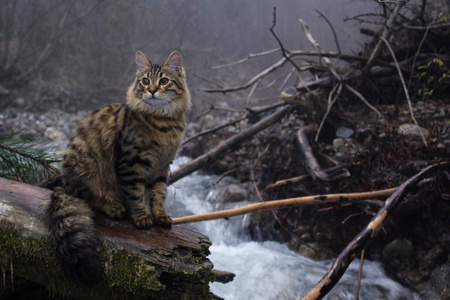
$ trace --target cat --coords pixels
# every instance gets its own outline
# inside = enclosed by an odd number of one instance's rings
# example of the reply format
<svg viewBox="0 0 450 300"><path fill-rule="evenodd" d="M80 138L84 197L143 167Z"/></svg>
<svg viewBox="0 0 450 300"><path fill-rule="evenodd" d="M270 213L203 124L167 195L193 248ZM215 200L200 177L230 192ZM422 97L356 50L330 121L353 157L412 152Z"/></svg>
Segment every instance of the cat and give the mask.
<svg viewBox="0 0 450 300"><path fill-rule="evenodd" d="M169 172L169 165L175 157L183 136L186 124L185 113L191 106L191 100L180 55L177 51L172 52L163 65L152 64L141 51L137 51L135 60L137 65L136 78L128 90L125 103L112 103L91 114L80 122L75 129L63 157L62 166L62 178L63 186L54 188L46 213L50 239L52 240L63 271L77 281L88 284L101 275L98 250L99 243L94 228L94 211L102 211L115 220L129 215L137 228L147 228L155 224L170 228L172 220L165 210L166 183Z"/></svg>

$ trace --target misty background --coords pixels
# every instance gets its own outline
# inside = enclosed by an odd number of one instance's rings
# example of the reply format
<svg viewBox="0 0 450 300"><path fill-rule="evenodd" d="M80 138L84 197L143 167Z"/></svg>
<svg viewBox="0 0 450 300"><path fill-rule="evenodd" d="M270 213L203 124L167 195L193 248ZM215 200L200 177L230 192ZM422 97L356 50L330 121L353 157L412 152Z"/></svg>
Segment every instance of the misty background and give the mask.
<svg viewBox="0 0 450 300"><path fill-rule="evenodd" d="M216 69L212 67L233 62L244 58L250 53L256 53L278 48L278 44L269 31L273 21L273 7L276 6L277 18L275 32L288 50L315 50L306 39L299 22L300 17L308 24L314 37L325 51L336 51L337 47L330 27L319 12L329 20L337 34L342 53L358 52L368 38L359 33L358 21L344 21L344 18L363 13L379 13L382 7L374 0L307 1L283 0L276 1L262 0L245 1L235 0L206 1L196 0L141 1L137 0L126 1L106 0L91 1L46 0L1 0L0 5L0 65L1 107L15 106L27 110L45 110L56 108L73 113L80 109L91 110L111 102L124 102L126 90L133 80L135 73L134 55L137 50L142 50L153 63L163 63L173 50L180 51L193 98L194 108L192 114L213 105L245 107L249 91L233 94L206 94L201 89L216 87L210 80L225 87L240 85L281 58L280 52L252 59L234 66ZM284 69L274 73L259 85L249 104L260 104L258 98L276 97L282 88L282 82L289 66ZM285 85L295 83L295 76L291 76ZM277 84L270 84L274 79Z"/></svg>

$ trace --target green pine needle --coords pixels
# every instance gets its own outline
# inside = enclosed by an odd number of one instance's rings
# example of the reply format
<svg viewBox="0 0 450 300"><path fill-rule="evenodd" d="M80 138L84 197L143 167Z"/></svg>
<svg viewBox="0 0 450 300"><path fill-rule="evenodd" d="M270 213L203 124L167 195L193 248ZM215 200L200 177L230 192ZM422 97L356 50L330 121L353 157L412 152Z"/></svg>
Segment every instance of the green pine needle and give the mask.
<svg viewBox="0 0 450 300"><path fill-rule="evenodd" d="M52 165L53 164L59 162L61 160L59 155L55 153L55 147L43 146L34 141L25 141L17 140L17 132L16 132L6 136L0 136L0 177L8 178L8 179L30 183L37 183L53 176L59 174L59 170Z"/></svg>

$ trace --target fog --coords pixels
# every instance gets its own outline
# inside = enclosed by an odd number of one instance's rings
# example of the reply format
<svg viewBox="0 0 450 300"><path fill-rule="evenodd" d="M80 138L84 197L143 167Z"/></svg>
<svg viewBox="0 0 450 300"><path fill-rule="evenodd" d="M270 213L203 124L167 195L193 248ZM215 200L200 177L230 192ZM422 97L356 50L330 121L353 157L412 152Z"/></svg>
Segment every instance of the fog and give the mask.
<svg viewBox="0 0 450 300"><path fill-rule="evenodd" d="M347 53L359 51L367 38L359 33L358 21L344 22L343 18L362 13L376 13L382 9L376 1L348 0L332 1L256 0L250 1L230 0L208 1L193 0L177 1L126 1L102 0L98 1L28 0L11 1L3 0L1 4L0 53L0 85L17 93L32 93L32 97L27 97L28 107L39 108L55 107L47 102L56 101L56 107L70 111L76 111L80 106L93 108L115 101L123 101L126 89L134 78L135 69L134 56L136 50L142 50L153 63L162 63L173 50L180 51L194 101L194 110L198 111L212 104L220 105L245 106L241 98L245 93L229 96L201 93L202 89L214 87L210 81L225 86L240 84L281 58L281 52L254 59L231 67L215 69L211 67L236 61L250 54L278 48L278 43L269 31L273 21L273 9L276 5L276 23L275 32L288 50L313 50L301 29L299 18L303 19L309 26L314 37L326 51L336 51L337 47L330 27L320 13L327 18L336 32L341 51ZM277 95L279 86L258 94ZM10 96L7 101L15 101Z"/></svg>

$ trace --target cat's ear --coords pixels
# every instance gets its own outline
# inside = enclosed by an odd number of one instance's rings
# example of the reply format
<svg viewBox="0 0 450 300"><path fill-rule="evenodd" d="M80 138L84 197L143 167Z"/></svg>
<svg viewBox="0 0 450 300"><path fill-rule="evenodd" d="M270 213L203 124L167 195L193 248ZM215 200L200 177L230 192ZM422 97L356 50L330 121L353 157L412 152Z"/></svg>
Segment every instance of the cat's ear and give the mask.
<svg viewBox="0 0 450 300"><path fill-rule="evenodd" d="M136 62L138 69L147 69L151 67L152 65L148 59L146 57L141 51L137 51L136 54L135 62Z"/></svg>
<svg viewBox="0 0 450 300"><path fill-rule="evenodd" d="M164 62L164 66L170 67L172 69L178 74L180 74L182 71L182 66L181 57L178 51L173 51L169 56L165 63Z"/></svg>

